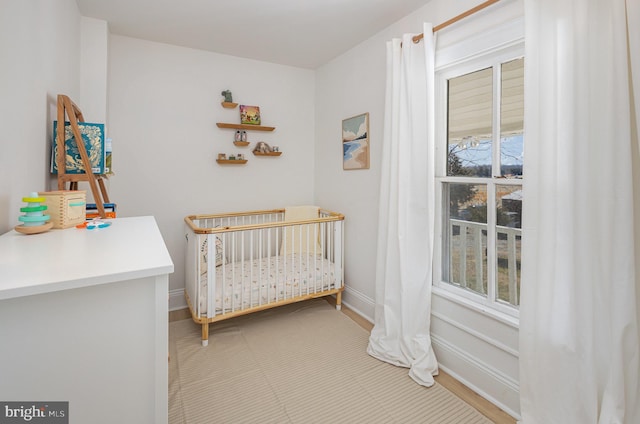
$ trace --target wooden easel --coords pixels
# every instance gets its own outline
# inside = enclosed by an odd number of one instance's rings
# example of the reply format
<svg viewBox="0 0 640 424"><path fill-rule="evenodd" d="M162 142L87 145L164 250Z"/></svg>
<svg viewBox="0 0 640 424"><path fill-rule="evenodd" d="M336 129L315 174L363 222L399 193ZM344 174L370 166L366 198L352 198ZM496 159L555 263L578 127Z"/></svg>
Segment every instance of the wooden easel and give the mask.
<svg viewBox="0 0 640 424"><path fill-rule="evenodd" d="M106 215L104 207L104 203L110 203L102 175L93 174L91 164L78 126L78 122L84 122L84 118L81 111L78 107L67 95L57 95L57 123L56 144L58 153L56 158L58 175L58 190L65 190L66 183L69 182L69 190L78 190L78 182L85 181L89 183L100 217L104 219ZM66 174L65 114L67 116L80 154L85 173L79 174ZM98 192L98 184L100 188Z"/></svg>

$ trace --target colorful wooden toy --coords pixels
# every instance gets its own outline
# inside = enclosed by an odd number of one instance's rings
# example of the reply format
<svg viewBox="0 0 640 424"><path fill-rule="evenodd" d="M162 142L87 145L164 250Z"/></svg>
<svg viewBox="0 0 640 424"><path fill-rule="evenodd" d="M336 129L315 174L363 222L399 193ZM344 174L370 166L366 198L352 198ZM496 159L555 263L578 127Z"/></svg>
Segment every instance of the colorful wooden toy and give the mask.
<svg viewBox="0 0 640 424"><path fill-rule="evenodd" d="M47 210L47 206L42 204L45 200L45 198L39 196L37 192L31 192L29 197L25 197L21 200L27 203L27 206L20 209L20 211L25 213L17 218L23 223L13 228L18 232L25 234L35 234L45 232L52 228L53 225L50 221L50 216L43 213Z"/></svg>

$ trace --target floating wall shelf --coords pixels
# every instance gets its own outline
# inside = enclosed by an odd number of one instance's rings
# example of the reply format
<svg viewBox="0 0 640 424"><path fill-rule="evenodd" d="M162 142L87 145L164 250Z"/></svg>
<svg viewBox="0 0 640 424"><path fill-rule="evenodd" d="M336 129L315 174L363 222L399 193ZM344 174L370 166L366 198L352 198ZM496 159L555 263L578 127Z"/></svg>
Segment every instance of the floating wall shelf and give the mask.
<svg viewBox="0 0 640 424"><path fill-rule="evenodd" d="M251 142L235 141L234 140L233 144L240 147L244 147L249 145L250 143Z"/></svg>
<svg viewBox="0 0 640 424"><path fill-rule="evenodd" d="M216 162L220 164L231 164L238 165L247 163L248 160L231 160L217 159Z"/></svg>
<svg viewBox="0 0 640 424"><path fill-rule="evenodd" d="M237 107L238 103L228 102L221 102L222 106L225 108L233 109L233 108Z"/></svg>
<svg viewBox="0 0 640 424"><path fill-rule="evenodd" d="M266 152L268 153L256 152L254 150L253 154L256 156L279 156L283 153L281 152Z"/></svg>
<svg viewBox="0 0 640 424"><path fill-rule="evenodd" d="M274 131L276 127L272 127L257 125L239 124L223 123L217 123L216 125L220 128L224 128L240 130L245 130L266 131Z"/></svg>

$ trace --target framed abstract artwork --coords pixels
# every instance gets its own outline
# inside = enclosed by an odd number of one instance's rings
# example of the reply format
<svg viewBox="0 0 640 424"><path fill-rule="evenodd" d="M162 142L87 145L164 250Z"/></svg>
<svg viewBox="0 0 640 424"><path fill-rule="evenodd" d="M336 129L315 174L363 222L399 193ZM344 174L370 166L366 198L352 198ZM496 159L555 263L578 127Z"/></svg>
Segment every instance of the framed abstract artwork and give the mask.
<svg viewBox="0 0 640 424"><path fill-rule="evenodd" d="M369 112L342 120L342 136L343 158L343 170L369 169L370 159L369 116Z"/></svg>

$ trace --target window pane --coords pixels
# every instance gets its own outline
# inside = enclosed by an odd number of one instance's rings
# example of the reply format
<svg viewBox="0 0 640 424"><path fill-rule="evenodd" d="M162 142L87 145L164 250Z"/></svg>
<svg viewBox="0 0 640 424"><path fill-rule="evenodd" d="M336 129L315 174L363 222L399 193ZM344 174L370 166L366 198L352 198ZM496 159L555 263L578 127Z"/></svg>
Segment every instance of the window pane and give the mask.
<svg viewBox="0 0 640 424"><path fill-rule="evenodd" d="M521 262L521 230L522 208L522 186L516 185L496 185L496 215L497 219L496 238L497 282L498 286L497 299L515 306L519 304Z"/></svg>
<svg viewBox="0 0 640 424"><path fill-rule="evenodd" d="M492 168L492 139L471 139L472 138L448 146L448 170L447 175L452 176L461 176L490 177Z"/></svg>
<svg viewBox="0 0 640 424"><path fill-rule="evenodd" d="M460 286L486 296L487 289L487 186L480 184L444 183L445 203L449 205L449 212L445 219L446 234L444 238L445 247L445 263L443 267L445 271L444 281Z"/></svg>
<svg viewBox="0 0 640 424"><path fill-rule="evenodd" d="M448 121L448 136L447 141L448 163L447 176L472 176L487 177L491 176L492 156L492 125L493 103L493 68L488 68L457 77L448 80L448 109L447 113Z"/></svg>
<svg viewBox="0 0 640 424"><path fill-rule="evenodd" d="M523 162L523 139L524 105L524 60L522 58L505 63L501 65L501 114L500 118L501 126L501 145L500 149L501 163L501 176L522 176Z"/></svg>

